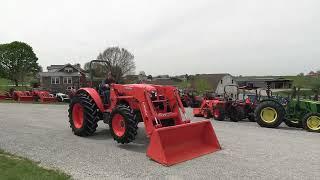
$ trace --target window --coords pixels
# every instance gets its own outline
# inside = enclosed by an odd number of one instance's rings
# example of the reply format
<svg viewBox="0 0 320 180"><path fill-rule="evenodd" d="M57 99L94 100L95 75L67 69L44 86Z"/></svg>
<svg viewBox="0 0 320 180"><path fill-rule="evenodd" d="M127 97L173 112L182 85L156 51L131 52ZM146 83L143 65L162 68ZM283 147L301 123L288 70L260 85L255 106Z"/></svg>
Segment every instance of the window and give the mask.
<svg viewBox="0 0 320 180"><path fill-rule="evenodd" d="M51 84L60 84L60 77L51 77Z"/></svg>
<svg viewBox="0 0 320 180"><path fill-rule="evenodd" d="M232 80L232 85L234 82L234 80Z"/></svg>
<svg viewBox="0 0 320 180"><path fill-rule="evenodd" d="M73 68L67 67L66 69L65 67L65 72L72 73L73 72Z"/></svg>
<svg viewBox="0 0 320 180"><path fill-rule="evenodd" d="M63 79L63 83L66 84L72 84L72 77L64 77Z"/></svg>
<svg viewBox="0 0 320 180"><path fill-rule="evenodd" d="M222 83L220 84L223 84L223 80L219 81Z"/></svg>

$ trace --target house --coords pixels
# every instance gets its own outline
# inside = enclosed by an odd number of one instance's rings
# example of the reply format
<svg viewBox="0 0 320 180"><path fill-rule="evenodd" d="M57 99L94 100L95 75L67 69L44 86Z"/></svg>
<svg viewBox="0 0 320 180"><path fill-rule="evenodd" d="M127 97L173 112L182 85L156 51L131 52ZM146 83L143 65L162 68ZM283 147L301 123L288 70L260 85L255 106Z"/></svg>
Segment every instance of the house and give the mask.
<svg viewBox="0 0 320 180"><path fill-rule="evenodd" d="M224 93L224 89L226 85L237 85L236 80L235 82L234 77L227 73L223 73L219 74L198 74L193 78L192 85L193 88L196 88L197 85L196 84L200 82L198 81L202 81L206 83L208 87L209 88L219 95L223 95ZM232 88L232 87L227 89L228 93L228 94L232 95L231 94L235 96L237 93L237 92L236 88Z"/></svg>
<svg viewBox="0 0 320 180"><path fill-rule="evenodd" d="M266 86L266 82L270 82L270 88L273 89L288 89L292 88L293 80L287 79L283 77L279 76L247 76L243 77L237 77L236 80L239 86L247 86L252 87L265 88Z"/></svg>
<svg viewBox="0 0 320 180"><path fill-rule="evenodd" d="M41 72L38 74L40 79L40 86L44 89L54 92L61 92L65 93L68 89L73 89L71 88L77 89L83 85L85 83L86 79L83 68L82 70L79 64L74 65L68 64L64 65L52 65L47 67L48 72Z"/></svg>
<svg viewBox="0 0 320 180"><path fill-rule="evenodd" d="M309 72L306 76L311 77L320 77L320 71L315 72L313 71Z"/></svg>

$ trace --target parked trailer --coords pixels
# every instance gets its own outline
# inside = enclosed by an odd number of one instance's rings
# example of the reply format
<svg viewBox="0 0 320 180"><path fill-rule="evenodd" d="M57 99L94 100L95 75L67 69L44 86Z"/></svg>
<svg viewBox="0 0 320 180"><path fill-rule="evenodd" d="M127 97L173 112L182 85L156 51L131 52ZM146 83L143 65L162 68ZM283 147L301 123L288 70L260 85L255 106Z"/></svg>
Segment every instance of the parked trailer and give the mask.
<svg viewBox="0 0 320 180"><path fill-rule="evenodd" d="M6 99L6 95L0 95L0 100L5 100Z"/></svg>
<svg viewBox="0 0 320 180"><path fill-rule="evenodd" d="M35 91L32 92L34 99L38 100L42 103L46 103L55 102L57 101L57 99L47 91L37 91L39 90Z"/></svg>
<svg viewBox="0 0 320 180"><path fill-rule="evenodd" d="M33 97L31 92L27 91L14 91L13 94L13 98L15 101L24 102L28 102L33 101Z"/></svg>

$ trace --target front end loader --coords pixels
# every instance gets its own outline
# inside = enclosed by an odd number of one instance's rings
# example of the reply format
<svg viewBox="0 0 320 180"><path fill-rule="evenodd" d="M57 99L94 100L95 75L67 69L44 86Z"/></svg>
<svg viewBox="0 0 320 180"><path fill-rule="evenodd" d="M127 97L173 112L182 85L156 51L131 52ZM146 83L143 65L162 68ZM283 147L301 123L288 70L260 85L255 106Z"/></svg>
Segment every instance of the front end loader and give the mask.
<svg viewBox="0 0 320 180"><path fill-rule="evenodd" d="M144 122L146 134L150 139L150 143L147 152L147 156L155 161L167 166L175 164L217 151L221 149L216 135L210 121L203 121L191 123L185 116L185 110L182 104L178 91L175 87L139 84L124 85L116 84L112 84L110 90L110 104L105 104L100 95L96 89L90 88L83 88L77 91L76 95L71 100L69 111L69 119L70 125L75 135L82 136L88 136L93 134L96 130L98 121L102 120L109 125L111 133L115 141L122 144L126 144L134 141L136 136L139 122Z"/></svg>
<svg viewBox="0 0 320 180"><path fill-rule="evenodd" d="M146 135L151 139L146 153L149 158L165 166L169 166L220 150L221 148L214 130L210 121L203 121L191 123L186 117L186 113L181 101L178 90L174 87L170 86L165 86L141 84L130 84L126 85L116 84L111 84L110 89L110 100L105 102L103 93L94 88L80 88L72 98L69 108L69 120L70 126L75 135L80 136L89 136L94 134L98 125L98 121L100 120L109 125L111 134L115 141L121 144L126 144L135 140L139 121L144 123ZM103 62L95 60L95 62Z"/></svg>

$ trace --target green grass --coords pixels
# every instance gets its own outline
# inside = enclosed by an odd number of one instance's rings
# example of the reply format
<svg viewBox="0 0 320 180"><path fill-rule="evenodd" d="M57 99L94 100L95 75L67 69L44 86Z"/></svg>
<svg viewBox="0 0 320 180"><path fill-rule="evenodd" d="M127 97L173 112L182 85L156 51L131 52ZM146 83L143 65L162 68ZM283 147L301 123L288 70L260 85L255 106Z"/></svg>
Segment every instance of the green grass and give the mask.
<svg viewBox="0 0 320 180"><path fill-rule="evenodd" d="M306 76L285 76L286 80L287 79L293 80L293 85L297 87L306 88L310 88L310 82L311 82L317 79L317 78L310 77Z"/></svg>
<svg viewBox="0 0 320 180"><path fill-rule="evenodd" d="M7 79L1 78L0 78L0 85L7 85L12 83Z"/></svg>
<svg viewBox="0 0 320 180"><path fill-rule="evenodd" d="M21 180L19 179L28 180L63 180L70 179L72 178L68 175L64 173L57 170L52 170L43 168L38 165L38 163L32 161L25 158L20 157L7 153L2 150L0 150L0 179L3 180Z"/></svg>
<svg viewBox="0 0 320 180"><path fill-rule="evenodd" d="M12 86L14 83L7 79L1 78L0 79L0 93L3 92L9 91L11 88L15 88L13 89L22 91L29 90L30 90L30 87L27 85L22 85L22 83L19 83L19 86ZM27 84L29 83L24 83Z"/></svg>
<svg viewBox="0 0 320 180"><path fill-rule="evenodd" d="M300 90L299 94L304 97L313 96L314 94L315 93L311 90ZM285 90L283 91L276 92L273 94L277 95L276 94L283 96L287 96L292 94L292 90Z"/></svg>

